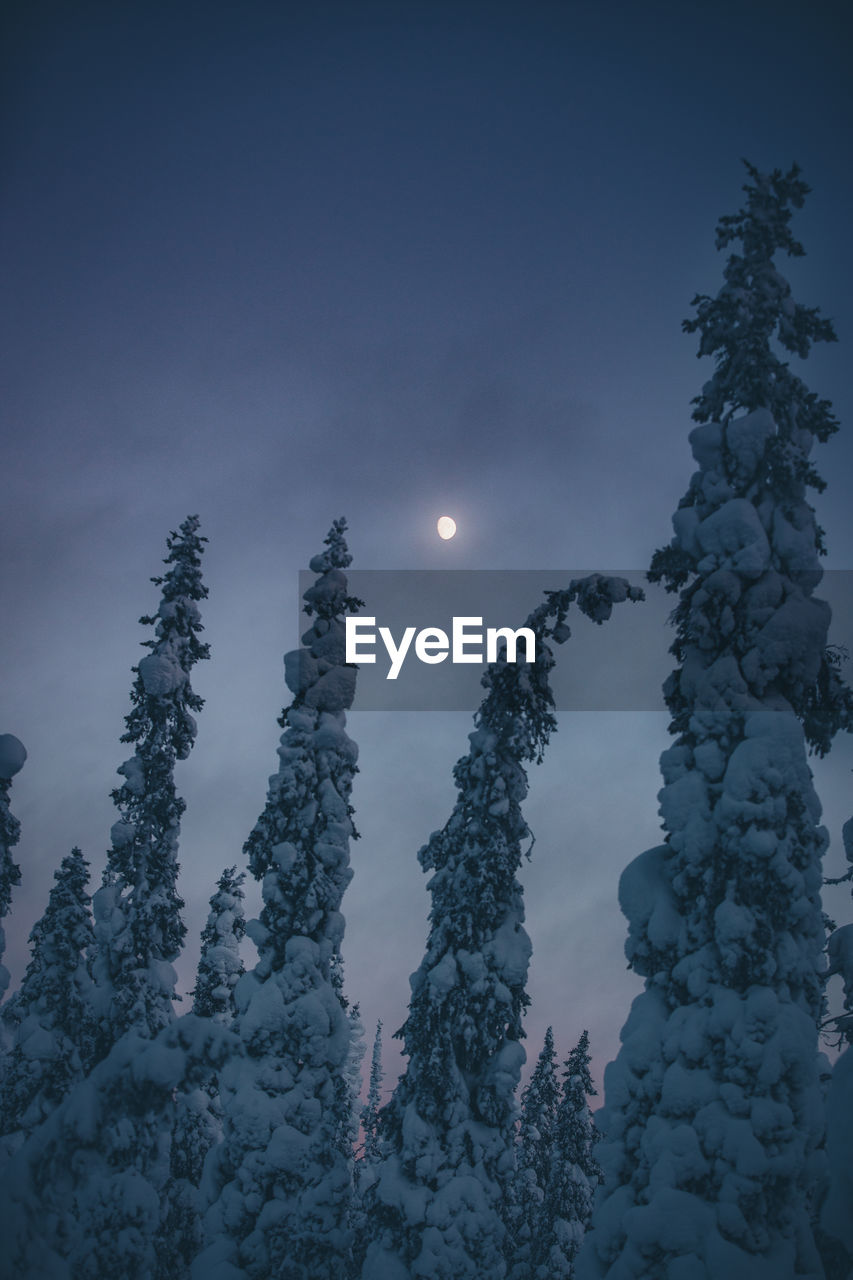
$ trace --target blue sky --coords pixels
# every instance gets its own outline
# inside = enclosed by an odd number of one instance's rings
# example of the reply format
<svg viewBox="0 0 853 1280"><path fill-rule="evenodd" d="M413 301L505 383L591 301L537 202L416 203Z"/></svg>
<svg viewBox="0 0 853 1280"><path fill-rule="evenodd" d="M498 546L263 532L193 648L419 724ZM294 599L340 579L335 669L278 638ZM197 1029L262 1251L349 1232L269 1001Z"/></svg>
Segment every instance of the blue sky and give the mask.
<svg viewBox="0 0 853 1280"><path fill-rule="evenodd" d="M804 376L848 423L851 314L849 12L843 3L790 4L378 3L257 4L30 5L11 23L5 44L2 233L3 500L0 515L4 570L0 731L17 733L31 754L14 787L24 877L7 930L14 981L59 858L78 842L101 876L133 663L168 531L196 511L208 536L206 625L213 656L195 682L206 699L197 748L178 779L188 803L181 856L191 942L181 980L191 985L195 942L218 871L234 861L263 804L285 695L280 655L295 644L298 576L336 516L346 514L358 568L641 569L670 534L670 516L690 477L690 402L711 370L679 328L695 293L716 291L724 264L712 241L717 217L739 206L743 155L765 169L798 161L814 191L796 225L809 257L790 265L796 297L835 318L840 343L813 353ZM588 1024L598 1064L611 1055L636 982L625 971L616 887L621 867L658 837L655 797L666 714L566 713L527 807L538 842L525 879L533 944L531 1047L552 1021L562 1053ZM350 723L362 751L353 883L346 899L348 985L367 1017L398 1026L424 937L427 900L415 852L450 812L452 763L466 749L467 716L356 712ZM834 569L853 566L849 498L853 448L844 431L816 459L831 485L816 501ZM817 779L835 844L848 808L851 744L842 742ZM460 524L451 544L435 538L434 519L447 510Z"/></svg>

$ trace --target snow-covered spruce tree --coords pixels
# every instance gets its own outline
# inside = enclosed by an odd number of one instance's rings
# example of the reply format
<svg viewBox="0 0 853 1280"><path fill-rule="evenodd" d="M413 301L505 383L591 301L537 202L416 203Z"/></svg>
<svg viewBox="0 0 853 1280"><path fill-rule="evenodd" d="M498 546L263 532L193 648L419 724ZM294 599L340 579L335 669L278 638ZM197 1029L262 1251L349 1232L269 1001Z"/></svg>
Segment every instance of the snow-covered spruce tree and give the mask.
<svg viewBox="0 0 853 1280"><path fill-rule="evenodd" d="M361 1162L366 1168L373 1168L378 1162L380 1153L379 1130L379 1115L381 1107L383 1074L382 1061L382 1022L380 1018L377 1023L372 1052L367 1096L361 1112L361 1124L363 1136L363 1146Z"/></svg>
<svg viewBox="0 0 853 1280"><path fill-rule="evenodd" d="M345 713L354 696L356 667L346 664L344 618L361 604L349 595L344 571L351 561L345 541L345 521L337 520L326 539L326 550L310 561L318 581L305 593L306 611L313 620L300 649L285 655L286 681L295 698L283 715L279 770L270 780L267 804L245 847L251 870L262 883L263 911L247 928L259 951L258 964L238 983L236 1028L244 1051L225 1067L219 1080L224 1111L224 1138L210 1160L205 1182L213 1201L204 1221L209 1244L192 1269L199 1280L269 1280L336 1280L346 1274L351 1243L348 1225L353 1151L341 1149L341 1104L346 1092L352 1028L340 990L338 959L344 925L340 902L351 877L348 840L354 834L350 797L358 750L345 731Z"/></svg>
<svg viewBox="0 0 853 1280"><path fill-rule="evenodd" d="M9 985L10 976L2 961L5 950L5 934L1 922L9 912L13 887L20 883L21 875L19 866L12 860L11 851L20 839L20 823L11 813L9 799L11 780L21 769L26 759L26 750L21 742L13 734L2 734L0 738L0 999L1 1001Z"/></svg>
<svg viewBox="0 0 853 1280"><path fill-rule="evenodd" d="M161 1198L161 1227L158 1248L158 1280L180 1280L188 1275L191 1262L203 1246L201 1184L203 1168L208 1152L221 1139L222 1115L217 1072L211 1067L206 1075L201 1072L191 1088L177 1094L170 1152L170 1175ZM230 1028L235 1014L234 989L244 970L239 944L245 933L243 874L233 866L224 870L209 904L209 915L201 937L201 951L193 999L193 1014Z"/></svg>
<svg viewBox="0 0 853 1280"><path fill-rule="evenodd" d="M531 1280L544 1226L543 1212L546 1192L551 1176L552 1151L559 1089L555 1071L556 1058L552 1028L548 1026L543 1046L529 1082L521 1094L521 1111L517 1148L516 1169L507 1206L507 1270L510 1280Z"/></svg>
<svg viewBox="0 0 853 1280"><path fill-rule="evenodd" d="M360 1007L357 1003L348 1007L347 1013L350 1025L350 1047L344 1075L345 1088L341 1094L340 1127L340 1145L345 1151L354 1152L358 1141L360 1122L360 1110L359 1103L362 1081L361 1069L366 1049L364 1028L360 1012Z"/></svg>
<svg viewBox="0 0 853 1280"><path fill-rule="evenodd" d="M77 847L60 863L45 912L30 934L31 957L21 987L14 998L12 1046L5 1063L0 1090L0 1135L12 1135L12 1145L18 1145L59 1103L72 1085L81 1078L91 1055L93 1033L89 960L94 939L88 891L88 864Z"/></svg>
<svg viewBox="0 0 853 1280"><path fill-rule="evenodd" d="M749 166L746 207L718 225L718 247L740 240L742 252L730 255L719 295L694 299L697 315L684 326L701 334L700 353L716 357L716 371L696 400L691 445L699 467L674 517L675 539L653 559L650 577L680 592L673 649L679 665L664 687L676 742L661 758L664 786L659 796L666 842L631 862L620 880L620 903L629 921L628 962L646 981L622 1032L622 1048L606 1073L605 1139L598 1151L607 1179L576 1267L582 1278L691 1277L768 1280L821 1275L809 1219L809 1203L822 1159L823 1124L816 1037L822 1010L823 925L819 893L826 836L806 759L805 742L824 752L837 728L850 722L850 699L826 650L829 607L811 595L820 579L821 534L806 496L807 486L822 487L808 453L837 428L828 403L817 399L774 351L773 340L803 358L813 341L834 337L830 323L794 301L774 262L775 253L801 254L788 222L808 191L796 169L764 175Z"/></svg>
<svg viewBox="0 0 853 1280"><path fill-rule="evenodd" d="M564 618L571 602L598 622L609 616L614 602L642 595L623 581L594 575L555 593L526 622L537 637L535 664L505 662L505 653L482 677L486 694L476 717L469 752L454 768L458 797L451 818L418 854L423 869L432 872L430 926L425 958L413 978L409 1016L399 1035L404 1041L409 1064L382 1116L383 1157L377 1181L368 1193L369 1222L373 1233L362 1272L364 1280L498 1280L505 1275L503 1214L514 1172L515 1093L525 1055L521 1043L530 942L524 929L522 892L517 874L528 829L520 808L528 787L523 763L540 759L555 723L548 675L554 660L545 639L563 640L570 634Z"/></svg>
<svg viewBox="0 0 853 1280"><path fill-rule="evenodd" d="M381 1055L382 1051L382 1022L380 1018L377 1023L372 1052L366 1100L357 1115L361 1131L361 1144L356 1146L353 1173L353 1189L350 1219L353 1237L352 1274L358 1277L362 1267L368 1242L369 1227L365 1199L377 1176L381 1155L379 1120L381 1105L383 1072Z"/></svg>
<svg viewBox="0 0 853 1280"><path fill-rule="evenodd" d="M163 589L157 615L141 621L155 627L155 639L145 642L151 652L138 663L124 741L136 744L135 754L119 769L126 782L113 794L121 819L114 825L104 885L95 896L97 1041L94 1066L27 1141L10 1164L8 1182L2 1191L8 1215L15 1218L15 1238L5 1257L13 1275L39 1274L47 1264L43 1252L49 1248L75 1280L94 1280L121 1275L127 1280L151 1280L156 1273L163 1187L167 1186L176 1094L207 1077L214 1043L228 1038L224 1029L188 1014L176 1024L172 1007L175 976L172 966L184 934L176 888L178 824L184 807L174 789L174 763L188 755L196 733L193 714L202 704L189 685L189 669L208 652L198 639L200 627L197 602L206 596L199 569L203 540L198 535L198 518L190 517L168 538L167 574L153 581Z"/></svg>
<svg viewBox="0 0 853 1280"><path fill-rule="evenodd" d="M120 816L113 826L103 887L93 896L98 946L95 968L103 1019L99 1057L129 1028L152 1038L173 1019L176 976L172 967L186 934L180 913L184 905L177 891L179 825L185 804L175 791L174 765L188 756L197 733L194 715L204 703L190 685L190 671L196 662L209 656L209 647L198 639L202 627L197 603L207 597L200 565L205 539L198 534L199 518L191 515L168 537L167 573L151 580L163 590L157 614L141 618L142 625L155 627L155 638L142 642L151 652L139 661L131 696L132 706L121 741L135 745L134 753L118 770L125 780L112 794Z"/></svg>
<svg viewBox="0 0 853 1280"><path fill-rule="evenodd" d="M154 1040L131 1030L122 1035L108 1055L82 1078L11 1159L0 1182L0 1216L4 1225L3 1248L0 1252L0 1280L36 1277L40 1280L151 1280L163 1274L180 1275L180 1267L169 1273L168 1259L160 1256L161 1199L169 1177L170 1141L177 1095L190 1092L218 1068L231 1047L231 1033L211 1019L186 1014L164 1027Z"/></svg>
<svg viewBox="0 0 853 1280"><path fill-rule="evenodd" d="M245 969L240 954L240 944L245 932L243 901L245 896L242 886L246 874L233 866L224 870L217 884L217 890L210 899L208 919L201 936L201 949L193 1000L193 1012L202 1017L210 1017L226 1025L231 1025L235 1013L234 990Z"/></svg>
<svg viewBox="0 0 853 1280"><path fill-rule="evenodd" d="M574 1263L591 1216L595 1192L601 1180L601 1171L595 1155L595 1147L598 1137L589 1106L589 1098L596 1094L589 1070L590 1057L588 1032L584 1031L579 1041L566 1060L555 1118L551 1151L551 1162L545 1187L541 1230L533 1260L532 1280L570 1280L574 1273Z"/></svg>
<svg viewBox="0 0 853 1280"><path fill-rule="evenodd" d="M362 1175L364 1171L363 1154L358 1148L361 1113L360 1098L362 1082L361 1070L366 1049L365 1034L359 1004L348 1008L350 1027L350 1047L344 1075L344 1088L339 1091L339 1104L338 1145L351 1165L352 1181L347 1223L351 1244L348 1272L351 1276L355 1275L363 1257L360 1251L365 1235L365 1221L362 1203Z"/></svg>

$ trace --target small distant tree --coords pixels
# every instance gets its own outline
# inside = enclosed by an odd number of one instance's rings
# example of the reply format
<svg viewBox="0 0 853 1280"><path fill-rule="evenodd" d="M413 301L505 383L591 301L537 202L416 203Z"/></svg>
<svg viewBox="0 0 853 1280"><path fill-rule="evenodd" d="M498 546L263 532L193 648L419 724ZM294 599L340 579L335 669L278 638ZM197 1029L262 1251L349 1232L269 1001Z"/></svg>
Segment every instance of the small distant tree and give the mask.
<svg viewBox="0 0 853 1280"><path fill-rule="evenodd" d="M368 1168L373 1168L378 1163L380 1152L379 1115L381 1106L383 1074L382 1061L382 1020L378 1019L377 1023L372 1052L367 1097L361 1112L361 1124L363 1136L362 1163Z"/></svg>
<svg viewBox="0 0 853 1280"><path fill-rule="evenodd" d="M240 944L246 930L243 905L245 895L242 886L246 875L232 866L224 870L218 882L216 893L211 897L208 919L201 936L201 950L193 1002L193 1012L202 1017L210 1017L230 1026L235 1014L234 990L245 969L240 954Z"/></svg>
<svg viewBox="0 0 853 1280"><path fill-rule="evenodd" d="M347 1008L350 1027L350 1047L344 1075L344 1089L342 1093L340 1146L348 1160L354 1156L358 1141L360 1122L360 1110L359 1103L362 1081L361 1070L366 1048L365 1041L365 1033L360 1011L360 1005L356 1003Z"/></svg>
<svg viewBox="0 0 853 1280"><path fill-rule="evenodd" d="M357 1115L361 1131L361 1143L356 1148L353 1172L353 1191L350 1218L353 1240L352 1271L353 1277L359 1275L367 1248L369 1232L368 1216L365 1207L365 1197L376 1178L380 1160L379 1114L381 1103L383 1071L381 1057L382 1043L381 1039L382 1023L379 1019L374 1039L366 1100Z"/></svg>
<svg viewBox="0 0 853 1280"><path fill-rule="evenodd" d="M128 1028L152 1038L173 1019L176 977L172 964L179 953L186 932L180 914L184 905L177 891L179 827L185 804L175 791L174 765L188 756L196 736L195 714L204 702L191 688L190 673L196 662L209 656L209 647L198 639L202 628L198 605L208 594L201 577L201 557L206 539L198 535L199 518L191 515L167 539L166 574L151 580L163 589L157 613L139 620L154 630L154 638L142 642L151 652L138 662L123 742L136 745L134 753L118 770L125 780L112 794L120 816L114 825L103 887L93 896L98 947L95 970L101 1008L101 1057Z"/></svg>
<svg viewBox="0 0 853 1280"><path fill-rule="evenodd" d="M585 1030L566 1061L555 1119L551 1150L551 1162L544 1195L542 1222L533 1280L570 1280L574 1273L574 1263L592 1214L594 1196L603 1175L594 1153L598 1137L588 1100L596 1094L589 1069L590 1059L588 1034Z"/></svg>
<svg viewBox="0 0 853 1280"><path fill-rule="evenodd" d="M39 1125L83 1075L91 1057L93 1034L89 957L93 941L88 885L88 864L77 847L62 862L55 875L46 911L30 933L31 956L22 985L14 999L12 1042L0 1085L0 1132L21 1141Z"/></svg>
<svg viewBox="0 0 853 1280"><path fill-rule="evenodd" d="M552 1027L546 1030L544 1044L528 1084L522 1092L516 1170L509 1201L508 1228L508 1274L511 1280L528 1280L533 1274L545 1227L544 1212L546 1193L551 1180L555 1122L559 1090L555 1069L556 1058Z"/></svg>

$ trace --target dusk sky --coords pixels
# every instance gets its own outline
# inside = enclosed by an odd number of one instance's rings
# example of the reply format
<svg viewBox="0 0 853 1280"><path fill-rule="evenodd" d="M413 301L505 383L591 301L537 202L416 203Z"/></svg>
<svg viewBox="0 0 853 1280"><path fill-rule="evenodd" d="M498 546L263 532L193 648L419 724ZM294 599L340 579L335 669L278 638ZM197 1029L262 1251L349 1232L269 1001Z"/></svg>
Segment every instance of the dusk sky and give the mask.
<svg viewBox="0 0 853 1280"><path fill-rule="evenodd" d="M101 881L130 686L169 531L197 511L208 539L204 620L213 658L195 669L192 684L206 699L196 748L176 778L187 804L180 855L189 944L178 973L189 989L208 897L223 866L242 862L242 845L264 805L286 694L281 655L297 643L298 576L338 515L347 517L354 569L642 570L671 535L670 518L690 478L690 401L713 370L680 329L694 294L718 291L725 259L713 247L716 220L740 205L744 156L764 170L799 163L813 192L794 227L809 256L784 266L798 299L834 319L840 342L816 350L801 372L812 389L832 400L843 429L815 458L830 487L815 499L833 570L853 569L853 392L851 16L848 3L486 3L140 4L20 5L3 38L2 282L3 486L0 732L16 733L30 754L12 789L23 877L7 925L7 963L17 984L26 963L26 940L62 856L79 843ZM537 843L524 872L533 955L528 1052L536 1055L549 1022L563 1055L588 1026L597 1070L611 1057L638 981L626 971L616 884L626 863L660 838L655 802L668 717L658 710L566 712L524 809ZM348 718L361 753L344 950L349 998L360 1001L369 1036L380 1015L390 1032L404 1021L409 975L423 955L428 899L415 854L453 806L452 764L467 748L470 713L361 711ZM841 824L853 813L853 743L843 740L815 771L838 874ZM458 520L458 536L441 543L434 522L444 512ZM852 918L844 888L826 900L838 921ZM661 671L671 636L657 628ZM632 663L630 617L621 661Z"/></svg>

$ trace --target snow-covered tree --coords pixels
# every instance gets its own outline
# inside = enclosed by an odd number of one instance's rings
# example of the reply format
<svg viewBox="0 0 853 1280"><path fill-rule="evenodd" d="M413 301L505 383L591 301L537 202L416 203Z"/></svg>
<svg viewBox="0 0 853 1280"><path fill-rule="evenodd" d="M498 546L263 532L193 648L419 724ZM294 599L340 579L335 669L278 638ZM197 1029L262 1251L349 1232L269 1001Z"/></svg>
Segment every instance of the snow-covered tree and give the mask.
<svg viewBox="0 0 853 1280"><path fill-rule="evenodd" d="M179 825L186 803L175 793L174 762L187 758L197 733L194 715L204 703L190 685L190 671L196 662L209 656L208 646L198 639L202 627L197 603L207 597L200 566L205 539L198 534L199 518L191 515L167 539L166 574L151 580L163 589L157 614L141 618L142 625L154 627L154 638L142 642L151 651L138 662L123 742L135 745L134 753L118 770L125 780L112 794L120 816L112 828L105 882L94 898L98 951L95 968L102 1009L101 1054L128 1028L152 1037L173 1019L176 977L172 964L179 953L186 932L180 914L183 903L177 891Z"/></svg>
<svg viewBox="0 0 853 1280"><path fill-rule="evenodd" d="M363 1136L362 1164L368 1168L374 1167L378 1162L380 1154L379 1123L379 1115L381 1106L383 1074L382 1061L382 1020L378 1019L371 1057L371 1063L366 1100L361 1112L361 1124Z"/></svg>
<svg viewBox="0 0 853 1280"><path fill-rule="evenodd" d="M381 1156L381 1147L379 1129L383 1075L381 1055L382 1049L381 1033L382 1021L378 1020L374 1039L366 1100L364 1104L356 1114L361 1132L361 1145L356 1147L353 1174L353 1187L350 1220L353 1238L351 1275L356 1276L360 1274L368 1242L369 1225L365 1199L376 1178Z"/></svg>
<svg viewBox="0 0 853 1280"><path fill-rule="evenodd" d="M361 1069L366 1049L364 1028L360 1012L360 1006L356 1003L348 1008L348 1016L350 1024L350 1047L344 1075L344 1089L342 1097L340 1143L343 1151L349 1155L354 1153L358 1139L361 1114L359 1103L362 1081Z"/></svg>
<svg viewBox="0 0 853 1280"><path fill-rule="evenodd" d="M566 1061L561 1085L557 1079L553 1034L549 1027L537 1064L521 1099L517 1168L509 1209L510 1240L508 1273L512 1280L572 1280L573 1264L591 1213L594 1193L601 1174L592 1150L598 1137L587 1100L596 1093L589 1072L588 1036L585 1031Z"/></svg>
<svg viewBox="0 0 853 1280"><path fill-rule="evenodd" d="M604 1141L597 1150L607 1179L576 1267L583 1280L662 1276L770 1280L821 1275L808 1210L822 1162L823 1124L816 1032L822 1011L821 859L827 839L806 758L806 741L823 753L837 728L850 722L850 698L825 647L830 608L812 595L821 577L821 534L805 492L822 485L808 457L815 439L824 440L837 428L829 406L808 390L772 346L805 357L812 342L835 336L817 311L797 304L774 262L775 253L801 254L788 222L808 191L797 170L763 175L750 166L745 207L718 225L717 246L742 245L728 259L723 287L715 298L698 297L687 330L701 333L700 354L715 356L716 371L697 399L691 442L698 468L674 517L675 540L653 560L650 576L681 592L675 615L677 668L664 687L676 742L661 757L664 785L659 797L666 841L629 864L620 881L620 903L630 923L626 954L645 984L622 1031L622 1048L605 1075Z"/></svg>
<svg viewBox="0 0 853 1280"><path fill-rule="evenodd" d="M16 1275L42 1274L49 1261L43 1250L51 1249L75 1280L95 1280L120 1275L128 1280L151 1280L156 1273L163 1190L168 1182L176 1096L206 1079L228 1032L210 1020L187 1015L176 1024L172 1007L176 977L172 966L184 934L176 885L179 820L185 806L174 790L174 764L188 755L195 737L194 713L202 703L189 684L190 669L208 650L197 638L201 628L197 603L207 595L200 576L201 539L197 517L190 517L168 538L167 573L153 581L162 588L158 613L141 621L154 629L154 639L144 642L151 652L138 662L124 741L135 744L135 753L119 770L126 781L113 794L121 818L113 827L104 885L95 896L98 1040L93 1068L30 1136L10 1163L2 1194L8 1215L15 1218L15 1238L5 1257Z"/></svg>
<svg viewBox="0 0 853 1280"><path fill-rule="evenodd" d="M235 1011L234 988L245 970L240 954L240 943L245 934L243 902L245 896L242 886L245 876L233 866L224 870L217 884L217 890L210 899L208 919L201 936L201 950L193 1002L193 1012L202 1017L210 1017L228 1026L232 1023Z"/></svg>
<svg viewBox="0 0 853 1280"><path fill-rule="evenodd" d="M570 1280L574 1273L574 1263L591 1216L594 1196L601 1179L601 1171L595 1155L595 1147L598 1137L589 1106L589 1099L596 1094L589 1068L590 1061L588 1032L584 1031L579 1041L566 1060L554 1123L550 1166L544 1188L541 1231L534 1257L532 1280Z"/></svg>
<svg viewBox="0 0 853 1280"><path fill-rule="evenodd" d="M158 1247L158 1280L180 1280L189 1274L190 1264L203 1245L201 1183L204 1164L209 1151L221 1139L222 1115L217 1072L211 1067L206 1075L198 1071L193 1087L176 1095L168 1180L161 1197L161 1226ZM210 902L209 916L201 936L201 950L193 1002L193 1013L229 1028L235 1016L234 988L244 970L239 944L245 933L243 874L232 867L224 869Z"/></svg>
<svg viewBox="0 0 853 1280"><path fill-rule="evenodd" d="M21 875L19 866L12 860L11 851L20 839L20 823L11 812L9 798L11 780L23 766L27 753L23 745L13 734L2 734L0 738L0 1001L9 985L10 976L2 961L5 949L5 934L1 922L9 911L13 887L20 883Z"/></svg>
<svg viewBox="0 0 853 1280"><path fill-rule="evenodd" d="M155 1276L181 1276L179 1257L171 1270L169 1257L162 1254L161 1199L170 1174L170 1140L177 1096L189 1093L219 1067L231 1044L231 1033L213 1020L188 1013L164 1027L155 1039L131 1030L122 1035L113 1048L72 1090L11 1158L0 1181L0 1216L4 1225L3 1247L0 1251L0 1280L36 1277L40 1280L154 1280Z"/></svg>
<svg viewBox="0 0 853 1280"><path fill-rule="evenodd" d="M528 1001L525 988L531 945L523 926L523 899L517 873L529 831L520 807L528 789L524 763L540 759L555 723L548 675L554 660L545 639L563 640L570 634L564 618L571 602L598 622L609 616L613 603L639 594L623 581L594 575L550 596L526 621L536 636L535 663L507 663L505 653L483 674L484 698L476 717L468 754L454 768L458 797L450 819L419 853L432 899L426 954L413 978L409 1016L399 1035L404 1041L409 1063L382 1115L383 1159L367 1203L373 1233L362 1273L364 1280L403 1280L408 1276L439 1280L496 1280L505 1275L503 1211L514 1171L515 1093L524 1059L521 1018Z"/></svg>
<svg viewBox="0 0 853 1280"><path fill-rule="evenodd" d="M77 847L60 863L45 912L30 934L31 956L22 985L12 1003L12 1046L5 1062L0 1090L0 1133L22 1140L58 1105L70 1088L83 1075L91 1057L93 1034L89 961L93 939L88 882L88 864Z"/></svg>
<svg viewBox="0 0 853 1280"><path fill-rule="evenodd" d="M545 1225L543 1212L547 1188L551 1179L555 1121L559 1090L555 1069L556 1056L552 1028L548 1027L542 1048L528 1084L522 1092L515 1178L512 1183L507 1212L508 1244L508 1274L512 1280L529 1280L533 1276Z"/></svg>
<svg viewBox="0 0 853 1280"><path fill-rule="evenodd" d="M351 877L348 842L353 834L351 791L358 750L345 731L346 713L354 696L356 667L346 664L344 618L361 604L348 595L345 571L351 560L345 541L345 521L337 520L326 539L326 550L310 561L318 580L305 594L306 611L313 620L300 649L285 656L286 681L295 698L283 715L278 771L271 779L266 807L246 845L251 871L262 883L263 911L247 928L259 952L258 964L238 983L236 1029L244 1051L230 1060L220 1077L225 1133L211 1160L206 1182L213 1202L205 1218L209 1244L192 1269L199 1280L268 1280L334 1280L345 1275L351 1246L348 1222L353 1156L341 1149L341 1114L351 1043L351 1026L340 990L338 959L344 925L340 902Z"/></svg>

